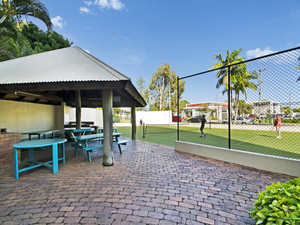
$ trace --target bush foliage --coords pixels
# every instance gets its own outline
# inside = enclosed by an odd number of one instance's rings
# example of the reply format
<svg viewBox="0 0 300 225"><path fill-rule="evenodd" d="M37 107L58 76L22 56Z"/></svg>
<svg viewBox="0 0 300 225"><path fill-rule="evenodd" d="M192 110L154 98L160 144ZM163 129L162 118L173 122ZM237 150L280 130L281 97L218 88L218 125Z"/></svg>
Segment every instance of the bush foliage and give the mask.
<svg viewBox="0 0 300 225"><path fill-rule="evenodd" d="M293 225L300 224L300 177L295 179L291 180L286 183L282 183L278 182L277 184L273 183L272 185L266 187L266 189L260 193L258 198L254 204L255 208L254 208L248 213L252 215L252 219L255 219L257 224L269 225L274 224L278 225L285 224L291 224Z"/></svg>

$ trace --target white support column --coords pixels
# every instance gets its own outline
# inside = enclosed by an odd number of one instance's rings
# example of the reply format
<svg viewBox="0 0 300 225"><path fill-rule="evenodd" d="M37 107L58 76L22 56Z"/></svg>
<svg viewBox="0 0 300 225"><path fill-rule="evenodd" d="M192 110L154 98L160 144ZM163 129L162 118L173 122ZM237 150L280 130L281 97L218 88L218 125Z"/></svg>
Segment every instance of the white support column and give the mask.
<svg viewBox="0 0 300 225"><path fill-rule="evenodd" d="M103 165L106 166L112 166L114 165L113 144L113 124L112 126L113 119L112 115L113 101L113 91L111 90L102 90L102 98L103 118L103 132L104 136L103 145Z"/></svg>
<svg viewBox="0 0 300 225"><path fill-rule="evenodd" d="M131 117L132 133L132 140L136 140L136 108L134 104L132 107L131 105Z"/></svg>

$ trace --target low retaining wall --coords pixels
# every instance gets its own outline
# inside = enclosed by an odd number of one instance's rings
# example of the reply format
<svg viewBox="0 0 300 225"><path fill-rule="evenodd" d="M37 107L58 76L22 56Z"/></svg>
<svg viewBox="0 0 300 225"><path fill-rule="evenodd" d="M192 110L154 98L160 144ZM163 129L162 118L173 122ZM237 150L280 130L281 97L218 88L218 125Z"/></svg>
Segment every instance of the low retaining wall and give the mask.
<svg viewBox="0 0 300 225"><path fill-rule="evenodd" d="M247 152L238 150L231 150L223 148L192 143L179 141L175 141L175 151L192 154L205 157L223 161L237 164L241 165L255 168L267 171L279 173L299 177L300 175L300 160L284 158L280 157L272 156L256 153Z"/></svg>

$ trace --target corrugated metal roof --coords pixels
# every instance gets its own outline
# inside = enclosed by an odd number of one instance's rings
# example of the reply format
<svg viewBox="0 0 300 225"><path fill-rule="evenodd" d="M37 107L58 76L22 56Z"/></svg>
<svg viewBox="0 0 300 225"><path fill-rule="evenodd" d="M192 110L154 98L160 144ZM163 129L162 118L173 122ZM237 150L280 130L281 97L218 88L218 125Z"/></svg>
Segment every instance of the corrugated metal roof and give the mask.
<svg viewBox="0 0 300 225"><path fill-rule="evenodd" d="M33 83L55 82L94 81L113 81L130 80L129 78L109 66L85 51L78 47L70 47L56 50L55 50L28 56L6 61L0 63L0 84L10 84Z"/></svg>

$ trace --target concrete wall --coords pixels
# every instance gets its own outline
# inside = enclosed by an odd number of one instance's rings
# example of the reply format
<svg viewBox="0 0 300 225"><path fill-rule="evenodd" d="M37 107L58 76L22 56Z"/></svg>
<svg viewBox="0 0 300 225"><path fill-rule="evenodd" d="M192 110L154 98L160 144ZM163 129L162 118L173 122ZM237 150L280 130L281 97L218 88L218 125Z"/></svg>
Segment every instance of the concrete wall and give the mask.
<svg viewBox="0 0 300 225"><path fill-rule="evenodd" d="M14 101L0 100L0 128L7 128L7 132L24 132L42 130L52 129L56 129L56 114L57 106L53 106L49 105L19 102Z"/></svg>
<svg viewBox="0 0 300 225"><path fill-rule="evenodd" d="M172 112L170 111L136 111L136 121L139 125L141 118L143 122L147 124L168 124L172 123Z"/></svg>
<svg viewBox="0 0 300 225"><path fill-rule="evenodd" d="M175 143L175 151L183 152L214 159L246 166L255 168L267 171L299 177L300 175L300 160L283 158L282 157L270 156L267 155L236 150L231 150L223 148L192 143L177 141Z"/></svg>
<svg viewBox="0 0 300 225"><path fill-rule="evenodd" d="M95 126L103 127L103 115L102 110L91 108L82 108L81 111L81 121L93 121ZM71 122L75 122L76 120L76 109L74 108L67 107L65 110L65 124L68 124L71 120Z"/></svg>

